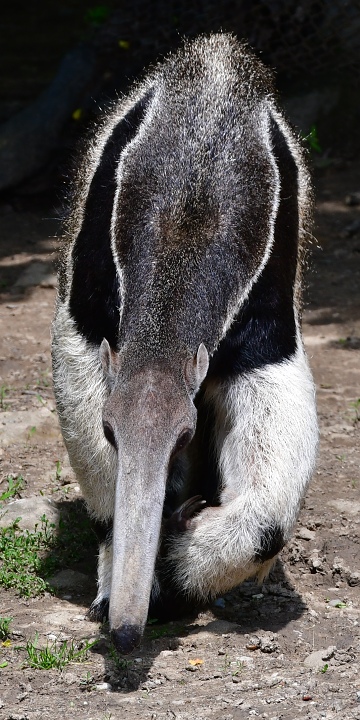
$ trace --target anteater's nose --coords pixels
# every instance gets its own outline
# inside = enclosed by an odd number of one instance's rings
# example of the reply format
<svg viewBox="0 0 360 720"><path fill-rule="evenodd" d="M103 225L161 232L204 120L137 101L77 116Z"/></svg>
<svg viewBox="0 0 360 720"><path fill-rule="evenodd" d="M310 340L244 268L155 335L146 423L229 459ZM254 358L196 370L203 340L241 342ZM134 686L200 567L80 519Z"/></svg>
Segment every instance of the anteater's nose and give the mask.
<svg viewBox="0 0 360 720"><path fill-rule="evenodd" d="M111 639L115 647L119 654L126 655L140 645L143 629L135 625L123 625L118 628L111 630Z"/></svg>

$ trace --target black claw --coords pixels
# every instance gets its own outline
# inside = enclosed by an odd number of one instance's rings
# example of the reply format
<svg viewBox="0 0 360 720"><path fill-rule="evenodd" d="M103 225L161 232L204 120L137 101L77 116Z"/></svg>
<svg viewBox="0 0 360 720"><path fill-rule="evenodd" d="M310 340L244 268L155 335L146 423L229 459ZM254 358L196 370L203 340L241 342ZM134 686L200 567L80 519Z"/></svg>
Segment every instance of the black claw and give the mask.
<svg viewBox="0 0 360 720"><path fill-rule="evenodd" d="M87 616L90 620L98 622L103 622L108 620L109 612L109 598L104 598L98 602L94 601L91 605L88 611Z"/></svg>
<svg viewBox="0 0 360 720"><path fill-rule="evenodd" d="M171 532L182 532L188 529L191 518L197 513L201 511L206 503L206 501L202 499L202 495L197 495L188 499L177 508L166 522L167 529Z"/></svg>

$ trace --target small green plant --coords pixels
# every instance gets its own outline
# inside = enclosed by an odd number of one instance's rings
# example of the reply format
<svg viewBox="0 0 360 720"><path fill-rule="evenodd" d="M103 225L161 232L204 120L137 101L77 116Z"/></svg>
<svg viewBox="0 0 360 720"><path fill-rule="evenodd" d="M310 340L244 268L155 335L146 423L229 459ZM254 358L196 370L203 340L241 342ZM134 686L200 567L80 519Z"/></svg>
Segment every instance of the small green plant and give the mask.
<svg viewBox="0 0 360 720"><path fill-rule="evenodd" d="M27 654L26 665L33 668L47 670L55 668L60 670L70 663L74 662L77 663L86 661L88 656L88 651L96 644L97 640L91 642L86 640L82 641L81 645L76 645L74 641L69 642L67 641L59 642L55 641L51 643L47 642L46 646L42 648L37 646L38 640L38 634L36 634L34 641L28 640L25 648L20 647L17 649L25 649Z"/></svg>
<svg viewBox="0 0 360 720"><path fill-rule="evenodd" d="M81 689L86 690L90 690L93 688L94 684L94 677L89 670L80 680L80 685Z"/></svg>
<svg viewBox="0 0 360 720"><path fill-rule="evenodd" d="M10 633L10 625L12 621L13 617L0 617L0 640L3 641L7 639L9 637Z"/></svg>
<svg viewBox="0 0 360 720"><path fill-rule="evenodd" d="M60 483L61 479L61 475L62 469L60 460L57 460L55 464L56 466L56 471L55 478L58 483Z"/></svg>
<svg viewBox="0 0 360 720"><path fill-rule="evenodd" d="M7 393L8 393L8 389L6 385L1 385L0 388L0 409L2 410L6 410L7 408L7 406L5 402L4 403Z"/></svg>
<svg viewBox="0 0 360 720"><path fill-rule="evenodd" d="M8 485L7 490L3 491L0 495L0 509L2 509L4 501L14 498L17 494L18 496L24 485L24 478L20 475L14 477L10 475L6 478Z"/></svg>
<svg viewBox="0 0 360 720"><path fill-rule="evenodd" d="M133 661L124 659L119 656L114 646L112 644L109 649L109 654L113 662L116 671L122 673L127 672L128 669L132 667Z"/></svg>
<svg viewBox="0 0 360 720"><path fill-rule="evenodd" d="M29 439L35 435L37 429L36 426L32 426L29 430L28 435L28 439Z"/></svg>
<svg viewBox="0 0 360 720"><path fill-rule="evenodd" d="M312 125L308 134L303 137L307 141L312 152L321 153L322 149L319 143L318 135L316 126Z"/></svg>
<svg viewBox="0 0 360 720"><path fill-rule="evenodd" d="M39 387L48 387L50 383L49 382L48 376L49 374L49 370L47 370L45 371L40 373L41 377L36 380L36 386Z"/></svg>
<svg viewBox="0 0 360 720"><path fill-rule="evenodd" d="M329 664L325 664L320 670L321 673L326 673L326 670L327 672L329 666L327 665Z"/></svg>
<svg viewBox="0 0 360 720"><path fill-rule="evenodd" d="M244 667L244 663L239 660L231 660L231 658L226 651L223 657L223 663L220 668L221 672L231 673L231 676L235 677L242 671Z"/></svg>
<svg viewBox="0 0 360 720"><path fill-rule="evenodd" d="M232 672L232 676L235 677L239 675L242 671L244 668L244 663L241 661L236 659L235 664L236 669L233 671ZM235 663L231 663L232 665Z"/></svg>
<svg viewBox="0 0 360 720"><path fill-rule="evenodd" d="M223 665L222 663L221 670L223 671L227 671L230 669L231 665L231 661L229 656L228 653L225 653L223 660Z"/></svg>
<svg viewBox="0 0 360 720"><path fill-rule="evenodd" d="M354 423L356 423L360 422L360 398L355 401L351 403L350 404L350 405L353 409L355 414L354 421Z"/></svg>

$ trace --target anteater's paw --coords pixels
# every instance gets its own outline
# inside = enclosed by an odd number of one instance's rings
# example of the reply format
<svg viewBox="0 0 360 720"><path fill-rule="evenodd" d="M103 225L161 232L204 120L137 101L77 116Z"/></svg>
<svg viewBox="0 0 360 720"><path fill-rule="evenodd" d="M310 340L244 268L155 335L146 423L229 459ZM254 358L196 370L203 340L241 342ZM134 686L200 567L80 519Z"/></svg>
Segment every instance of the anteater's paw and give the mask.
<svg viewBox="0 0 360 720"><path fill-rule="evenodd" d="M193 497L188 499L173 512L166 522L166 529L171 534L177 534L183 532L189 528L191 519L202 510L206 503L199 494Z"/></svg>
<svg viewBox="0 0 360 720"><path fill-rule="evenodd" d="M87 616L91 621L99 622L103 622L108 620L109 612L109 598L105 597L100 599L96 598L91 605L88 611Z"/></svg>

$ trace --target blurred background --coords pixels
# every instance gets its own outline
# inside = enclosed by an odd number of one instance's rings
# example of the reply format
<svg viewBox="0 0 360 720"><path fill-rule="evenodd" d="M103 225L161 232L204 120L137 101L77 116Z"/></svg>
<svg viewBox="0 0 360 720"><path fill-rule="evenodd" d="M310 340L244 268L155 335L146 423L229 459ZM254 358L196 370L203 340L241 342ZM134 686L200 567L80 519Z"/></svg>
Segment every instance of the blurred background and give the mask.
<svg viewBox="0 0 360 720"><path fill-rule="evenodd" d="M1 13L0 190L7 197L58 192L66 182L67 169L79 138L97 115L118 95L126 91L135 78L140 77L145 68L182 43L182 39L213 31L231 31L248 43L262 60L275 71L280 100L292 122L306 140L316 165L319 169L360 156L360 0L221 0L195 0L191 3L184 0L110 0L98 5L88 0L34 0L30 3L13 0L3 5Z"/></svg>

